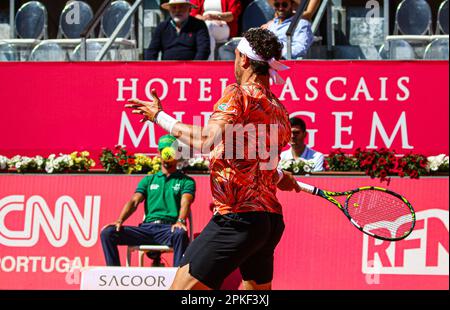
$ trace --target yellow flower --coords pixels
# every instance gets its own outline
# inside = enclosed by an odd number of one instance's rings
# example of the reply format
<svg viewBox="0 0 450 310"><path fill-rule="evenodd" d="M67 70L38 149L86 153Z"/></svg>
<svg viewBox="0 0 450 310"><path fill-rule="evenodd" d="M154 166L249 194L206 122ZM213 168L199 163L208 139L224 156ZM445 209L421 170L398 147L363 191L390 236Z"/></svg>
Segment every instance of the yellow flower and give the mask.
<svg viewBox="0 0 450 310"><path fill-rule="evenodd" d="M81 156L86 157L87 157L91 154L87 151L83 151L82 153L81 151Z"/></svg>
<svg viewBox="0 0 450 310"><path fill-rule="evenodd" d="M74 159L77 157L78 152L76 150L74 153L73 151L70 155L71 158Z"/></svg>

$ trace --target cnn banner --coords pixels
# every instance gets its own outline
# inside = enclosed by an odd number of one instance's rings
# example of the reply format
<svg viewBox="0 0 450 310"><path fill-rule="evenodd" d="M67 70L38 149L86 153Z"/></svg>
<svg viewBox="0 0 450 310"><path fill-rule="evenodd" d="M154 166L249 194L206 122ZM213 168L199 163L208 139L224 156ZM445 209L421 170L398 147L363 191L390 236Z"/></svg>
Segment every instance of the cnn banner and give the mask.
<svg viewBox="0 0 450 310"><path fill-rule="evenodd" d="M409 237L399 242L385 242L368 237L355 228L335 206L320 198L308 194L279 192L278 196L282 205L286 227L283 237L275 252L273 289L371 289L399 289L404 290L427 289L449 290L449 178L392 179L389 189L402 194L410 201L416 211L417 220L415 229ZM93 272L105 264L99 236L101 228L117 218L123 206L131 197L142 176L80 175L14 175L2 174L0 178L0 289L80 289L81 279L79 270L86 267ZM98 281L84 283L85 287L101 289L117 287L123 281L129 290L134 288L159 289L170 286L169 280L160 283L157 276L145 270L132 269L124 272L105 272L98 276ZM194 233L200 233L212 215L209 206L211 195L209 188L209 176L193 176L197 184L196 199L192 208ZM361 177L306 177L301 180L328 190L341 191L365 185L379 185L379 181ZM225 283L227 289L238 289L241 281L239 273L235 271ZM125 225L136 225L141 221L143 214L142 204ZM172 256L164 253L163 260L168 267L172 265ZM125 264L126 246L120 247L122 265ZM136 268L138 259L135 253L130 264ZM149 266L150 262L146 257L145 265ZM120 274L125 274L124 279L120 280Z"/></svg>
<svg viewBox="0 0 450 310"><path fill-rule="evenodd" d="M151 89L155 88L162 99L164 109L179 120L191 124L203 125L208 121L214 105L227 85L235 82L232 62L134 62L127 63L0 63L0 131L2 135L0 146L0 154L8 156L17 155L47 155L54 153L86 150L98 155L103 147L112 147L117 144L126 145L131 152L156 153L157 138L164 133L150 122L140 123L139 118L123 107L127 99L137 97L149 101ZM370 149L389 148L399 153L415 152L430 155L448 153L449 113L448 61L423 62L333 61L297 61L286 63L292 68L282 73L287 82L284 86L272 86L273 91L285 105L291 116L300 116L306 121L309 133L308 145L324 153L340 148L350 153L358 147Z"/></svg>

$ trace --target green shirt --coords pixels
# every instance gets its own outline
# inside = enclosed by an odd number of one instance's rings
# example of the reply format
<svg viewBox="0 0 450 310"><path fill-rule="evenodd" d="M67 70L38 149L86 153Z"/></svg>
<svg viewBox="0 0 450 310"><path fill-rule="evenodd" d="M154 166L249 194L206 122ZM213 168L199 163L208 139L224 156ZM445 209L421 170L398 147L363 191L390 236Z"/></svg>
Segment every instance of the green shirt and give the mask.
<svg viewBox="0 0 450 310"><path fill-rule="evenodd" d="M160 171L156 174L147 176L142 179L138 185L135 193L142 193L145 197L145 217L144 222L151 222L157 220L169 221L174 223L177 221L181 204L181 198L183 194L187 193L195 195L195 181L190 177L178 171L172 174L168 177Z"/></svg>

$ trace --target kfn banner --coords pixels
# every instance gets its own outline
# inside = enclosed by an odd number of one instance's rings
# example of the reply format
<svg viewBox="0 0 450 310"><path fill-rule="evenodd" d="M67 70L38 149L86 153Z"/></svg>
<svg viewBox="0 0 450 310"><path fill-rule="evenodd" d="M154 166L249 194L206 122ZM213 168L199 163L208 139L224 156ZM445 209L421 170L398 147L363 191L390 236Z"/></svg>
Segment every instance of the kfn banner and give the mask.
<svg viewBox="0 0 450 310"><path fill-rule="evenodd" d="M156 153L157 138L164 133L150 122L140 123L139 117L122 108L128 98L137 97L144 100L151 98L150 91L154 87L160 96L165 110L183 122L204 125L210 117L213 106L220 97L224 88L235 81L232 62L136 62L130 63L1 63L0 98L1 102L0 125L1 133L0 154L8 156L17 155L47 155L54 153L87 150L99 155L102 148L122 144L133 152ZM327 61L297 61L287 63L292 69L282 73L287 83L283 86L273 86L272 90L285 105L291 116L301 116L307 123L309 134L309 145L325 153L340 148L350 152L358 147L371 149L390 148L400 153L417 152L429 155L448 153L449 111L448 62L442 61L427 62Z"/></svg>
<svg viewBox="0 0 450 310"><path fill-rule="evenodd" d="M404 195L415 208L417 219L415 230L404 240L397 242L388 242L368 237L355 228L338 208L318 197L302 193L279 192L277 195L283 207L285 230L282 238L275 252L273 289L445 289L449 289L449 212L448 177L413 180L393 178L388 188ZM79 289L81 284L80 269L105 265L100 239L101 227L116 220L124 204L131 198L138 183L143 176L79 175L24 175L0 174L0 289ZM93 268L85 288L103 289L120 287L125 288L164 289L170 285L173 274L148 273L144 270L136 273L136 269L111 274L103 268ZM197 187L196 198L192 208L194 234L201 232L213 214L208 207L211 200L209 176L193 175ZM322 188L339 191L364 185L380 185L378 180L372 180L366 177L303 177L304 181ZM140 205L135 213L126 221L125 225L137 225L142 219L144 205ZM237 271L226 284L228 289L236 289L242 281ZM170 267L172 263L171 254L163 254L163 261ZM120 248L122 265L125 265L126 247ZM137 266L138 256L135 252L131 259L131 266ZM150 260L145 258L144 265L149 266ZM441 193L431 197L429 193Z"/></svg>

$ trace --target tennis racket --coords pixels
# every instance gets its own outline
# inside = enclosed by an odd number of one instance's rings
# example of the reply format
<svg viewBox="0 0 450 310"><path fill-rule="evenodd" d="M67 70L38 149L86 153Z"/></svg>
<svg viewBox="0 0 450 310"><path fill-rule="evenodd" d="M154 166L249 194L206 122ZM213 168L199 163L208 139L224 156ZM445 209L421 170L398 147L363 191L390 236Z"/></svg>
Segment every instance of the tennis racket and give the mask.
<svg viewBox="0 0 450 310"><path fill-rule="evenodd" d="M396 193L383 188L371 186L367 186L344 192L334 192L326 191L310 185L297 181L302 191L324 198L338 207L347 217L354 226L364 233L375 238L390 241L396 241L404 239L411 233L414 228L416 219L414 210L408 200ZM344 206L334 197L346 196Z"/></svg>

